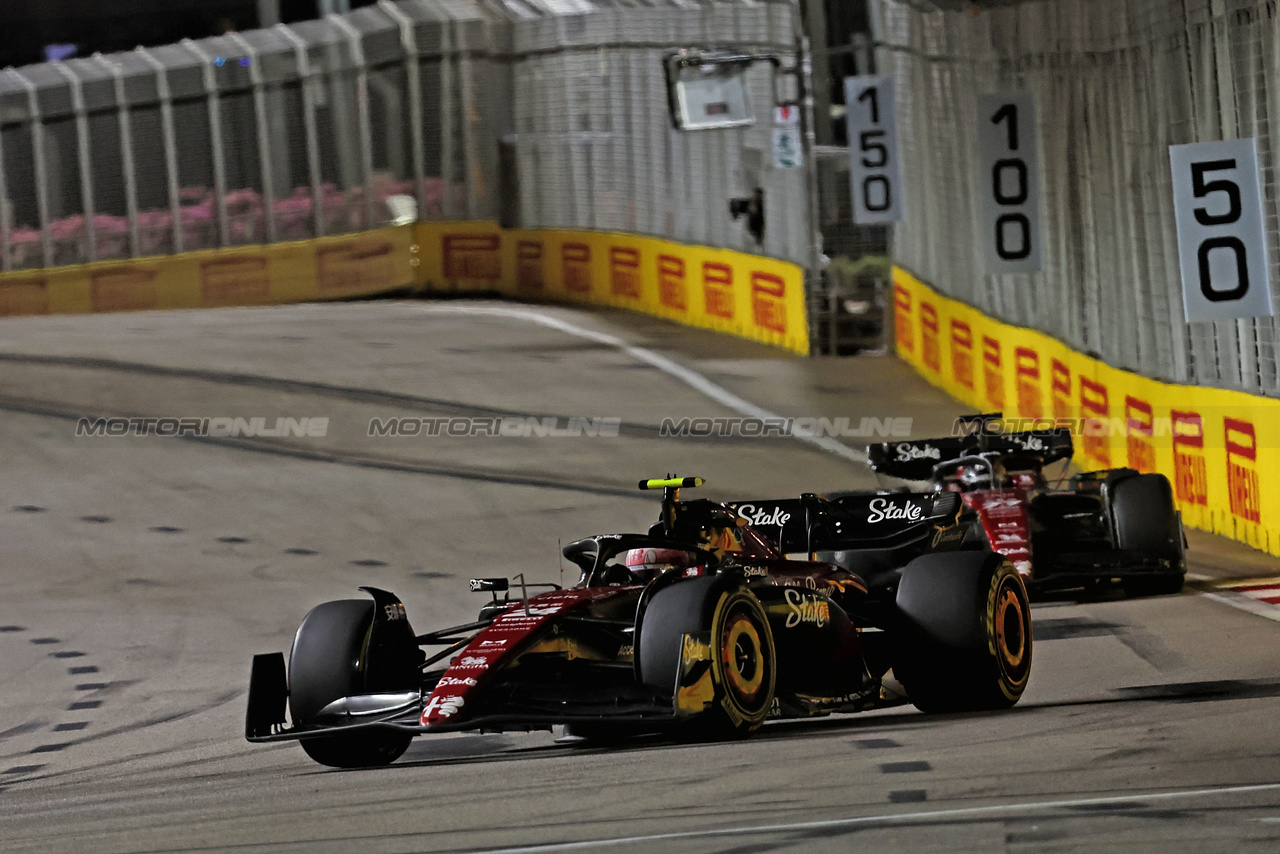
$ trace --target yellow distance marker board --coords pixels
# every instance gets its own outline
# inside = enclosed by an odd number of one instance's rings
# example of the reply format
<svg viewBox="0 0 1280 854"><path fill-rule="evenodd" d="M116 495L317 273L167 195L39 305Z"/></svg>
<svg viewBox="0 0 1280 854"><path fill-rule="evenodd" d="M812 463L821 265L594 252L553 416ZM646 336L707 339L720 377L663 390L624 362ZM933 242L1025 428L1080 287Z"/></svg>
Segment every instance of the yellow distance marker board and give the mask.
<svg viewBox="0 0 1280 854"><path fill-rule="evenodd" d="M1280 556L1280 442L1280 402L1242 392L1166 383L1118 369L1076 351L1044 333L1003 323L933 290L904 269L894 267L894 340L898 355L932 383L979 411L1002 411L1008 419L1022 419L1019 429L1058 423L1072 427L1076 448L1074 461L1085 470L1127 466L1145 472L1159 472L1169 477L1186 524L1227 536Z"/></svg>

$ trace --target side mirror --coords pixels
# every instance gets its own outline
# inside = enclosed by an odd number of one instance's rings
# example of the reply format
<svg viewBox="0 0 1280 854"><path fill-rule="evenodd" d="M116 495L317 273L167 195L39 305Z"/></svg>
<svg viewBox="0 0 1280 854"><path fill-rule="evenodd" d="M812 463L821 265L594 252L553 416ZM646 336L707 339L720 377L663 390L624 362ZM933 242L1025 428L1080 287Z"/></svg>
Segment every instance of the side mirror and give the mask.
<svg viewBox="0 0 1280 854"><path fill-rule="evenodd" d="M932 515L936 517L948 517L954 521L961 509L962 501L960 494L955 492L946 491L934 493Z"/></svg>
<svg viewBox="0 0 1280 854"><path fill-rule="evenodd" d="M471 592L496 592L507 591L509 588L509 581L505 578L474 578L469 580L469 584Z"/></svg>

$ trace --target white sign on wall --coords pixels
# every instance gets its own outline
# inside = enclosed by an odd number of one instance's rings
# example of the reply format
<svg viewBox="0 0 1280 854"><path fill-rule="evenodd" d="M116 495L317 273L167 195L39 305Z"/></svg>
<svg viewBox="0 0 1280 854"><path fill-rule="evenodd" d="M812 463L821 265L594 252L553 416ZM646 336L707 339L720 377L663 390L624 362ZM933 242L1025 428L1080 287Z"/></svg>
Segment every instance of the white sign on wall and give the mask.
<svg viewBox="0 0 1280 854"><path fill-rule="evenodd" d="M846 118L851 158L851 187L854 222L859 225L875 225L896 222L903 219L902 181L894 112L893 80L886 76L861 76L845 78Z"/></svg>
<svg viewBox="0 0 1280 854"><path fill-rule="evenodd" d="M773 129L773 160L775 168L798 168L802 163L802 149L799 129L794 127L778 127Z"/></svg>
<svg viewBox="0 0 1280 854"><path fill-rule="evenodd" d="M1173 193L1185 314L1187 323L1243 317L1274 316L1274 308L1270 292L1262 191L1255 138L1170 146Z"/></svg>
<svg viewBox="0 0 1280 854"><path fill-rule="evenodd" d="M751 125L755 122L746 80L747 63L732 61L714 53L693 55L685 50L666 57L664 63L675 125L682 130L699 130Z"/></svg>
<svg viewBox="0 0 1280 854"><path fill-rule="evenodd" d="M1042 268L1039 185L1038 139L1034 100L1030 94L992 94L978 96L978 173L976 185L981 197L981 242L985 272L992 274L1036 272Z"/></svg>

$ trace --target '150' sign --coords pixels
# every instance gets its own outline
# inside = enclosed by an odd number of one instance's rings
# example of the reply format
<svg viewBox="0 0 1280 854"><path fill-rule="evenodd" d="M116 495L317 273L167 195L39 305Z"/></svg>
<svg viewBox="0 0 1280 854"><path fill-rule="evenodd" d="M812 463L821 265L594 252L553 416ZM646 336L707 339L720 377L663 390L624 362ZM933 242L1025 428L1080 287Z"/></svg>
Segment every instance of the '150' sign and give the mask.
<svg viewBox="0 0 1280 854"><path fill-rule="evenodd" d="M893 79L886 76L862 76L845 78L847 130L850 142L853 219L857 225L887 224L903 220L902 183L894 111Z"/></svg>

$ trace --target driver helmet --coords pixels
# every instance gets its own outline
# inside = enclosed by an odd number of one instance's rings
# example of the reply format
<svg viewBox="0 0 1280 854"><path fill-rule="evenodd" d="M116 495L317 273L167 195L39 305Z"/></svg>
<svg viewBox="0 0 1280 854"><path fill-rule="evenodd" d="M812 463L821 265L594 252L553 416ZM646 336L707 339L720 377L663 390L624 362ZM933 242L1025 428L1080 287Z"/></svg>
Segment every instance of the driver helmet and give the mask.
<svg viewBox="0 0 1280 854"><path fill-rule="evenodd" d="M682 502L674 536L697 544L701 548L713 553L719 558L723 558L727 552L735 552L744 550L741 527L747 525L747 520L724 506L705 500Z"/></svg>
<svg viewBox="0 0 1280 854"><path fill-rule="evenodd" d="M691 564L691 556L689 552L677 549L653 548L636 548L628 551L625 558L625 564L636 580L646 583L668 569L683 568Z"/></svg>
<svg viewBox="0 0 1280 854"><path fill-rule="evenodd" d="M725 525L712 523L700 531L700 537L706 549L723 558L726 552L742 551L744 547L740 533L737 525Z"/></svg>

